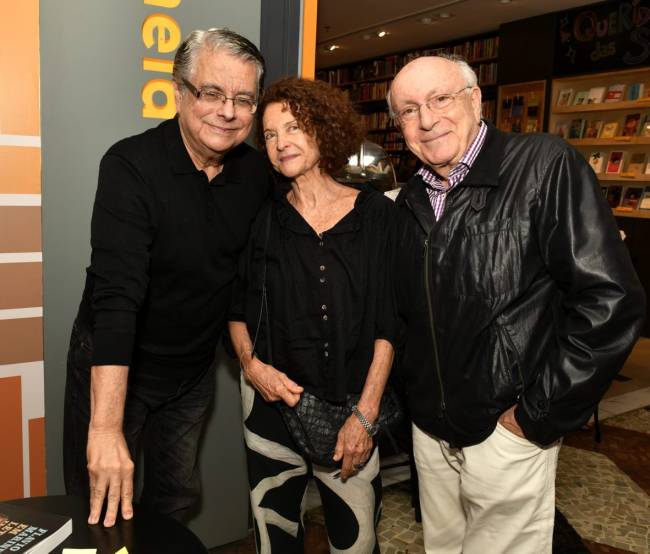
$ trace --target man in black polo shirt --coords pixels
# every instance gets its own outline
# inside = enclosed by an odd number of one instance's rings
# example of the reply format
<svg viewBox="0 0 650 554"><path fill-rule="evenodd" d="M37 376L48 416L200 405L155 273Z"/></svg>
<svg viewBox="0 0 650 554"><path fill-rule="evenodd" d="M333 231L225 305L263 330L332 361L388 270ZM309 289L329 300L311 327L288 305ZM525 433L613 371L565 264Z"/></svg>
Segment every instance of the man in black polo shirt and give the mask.
<svg viewBox="0 0 650 554"><path fill-rule="evenodd" d="M214 392L214 350L225 323L238 256L247 241L249 227L268 191L268 176L261 154L244 144L252 125L264 73L264 62L257 48L245 38L223 28L192 32L176 52L173 74L177 116L144 133L123 140L111 147L101 161L91 232L92 255L80 308L73 328L68 359L64 435L64 462L67 493L90 496L90 524L98 523L104 500L108 503L103 525L113 526L120 503L122 518L132 518L134 451L141 444L144 454L144 485L141 504L180 519L199 496L200 486L196 463L199 436Z"/></svg>

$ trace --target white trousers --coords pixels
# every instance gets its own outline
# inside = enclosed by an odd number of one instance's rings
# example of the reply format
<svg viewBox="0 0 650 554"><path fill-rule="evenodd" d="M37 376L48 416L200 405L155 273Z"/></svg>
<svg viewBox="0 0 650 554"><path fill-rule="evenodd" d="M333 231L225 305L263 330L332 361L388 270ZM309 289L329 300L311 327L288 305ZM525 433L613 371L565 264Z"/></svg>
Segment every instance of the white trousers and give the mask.
<svg viewBox="0 0 650 554"><path fill-rule="evenodd" d="M552 550L552 539L555 509L555 479L560 441L543 448L512 433L498 423L494 431L483 443L458 449L412 425L414 456L418 474L425 548L426 554L550 554Z"/></svg>

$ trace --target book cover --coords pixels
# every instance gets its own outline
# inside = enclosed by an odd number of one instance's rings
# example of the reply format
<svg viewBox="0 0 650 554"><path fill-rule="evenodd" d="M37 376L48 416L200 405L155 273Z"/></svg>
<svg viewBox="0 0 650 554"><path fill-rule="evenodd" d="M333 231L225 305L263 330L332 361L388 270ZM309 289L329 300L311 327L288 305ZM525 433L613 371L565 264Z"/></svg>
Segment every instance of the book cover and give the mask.
<svg viewBox="0 0 650 554"><path fill-rule="evenodd" d="M0 553L39 554L45 554L52 551L72 533L72 522L71 518L59 515L41 512L0 502Z"/></svg>
<svg viewBox="0 0 650 554"><path fill-rule="evenodd" d="M598 138L601 132L603 125L603 120L596 120L594 121L590 121L586 122L584 133L584 138Z"/></svg>
<svg viewBox="0 0 650 554"><path fill-rule="evenodd" d="M624 151L612 151L609 156L608 162L607 164L606 173L611 174L616 174L620 173L624 162Z"/></svg>
<svg viewBox="0 0 650 554"><path fill-rule="evenodd" d="M633 152L630 157L626 172L633 173L639 175L643 174L646 164L646 156L645 152Z"/></svg>
<svg viewBox="0 0 650 554"><path fill-rule="evenodd" d="M621 204L620 208L625 208L633 210L638 208L639 203L641 198L643 194L643 188L639 187L626 187Z"/></svg>
<svg viewBox="0 0 650 554"><path fill-rule="evenodd" d="M525 133L534 133L538 131L538 123L536 119L528 119L526 125Z"/></svg>
<svg viewBox="0 0 650 554"><path fill-rule="evenodd" d="M565 107L570 105L573 98L573 89L569 88L567 89L560 90L558 97L557 104L558 107Z"/></svg>
<svg viewBox="0 0 650 554"><path fill-rule="evenodd" d="M592 87L589 91L587 100L587 104L602 103L604 98L606 89L604 86L599 86L597 87Z"/></svg>
<svg viewBox="0 0 650 554"><path fill-rule="evenodd" d="M645 172L646 175L650 174L650 161L648 161L646 165Z"/></svg>
<svg viewBox="0 0 650 554"><path fill-rule="evenodd" d="M580 105L587 104L587 103L589 96L589 92L588 90L584 90L576 93L573 101L573 105Z"/></svg>
<svg viewBox="0 0 650 554"><path fill-rule="evenodd" d="M588 162L596 174L598 174L602 172L606 155L604 152L597 151L591 153L589 157Z"/></svg>
<svg viewBox="0 0 650 554"><path fill-rule="evenodd" d="M644 190L643 194L639 202L639 209L646 210L650 210L650 186L646 186Z"/></svg>
<svg viewBox="0 0 650 554"><path fill-rule="evenodd" d="M568 139L581 139L584 131L585 123L585 119L575 119L571 121L569 128L569 134Z"/></svg>
<svg viewBox="0 0 650 554"><path fill-rule="evenodd" d="M618 130L618 122L608 122L604 124L599 138L614 138Z"/></svg>
<svg viewBox="0 0 650 554"><path fill-rule="evenodd" d="M606 93L604 102L617 102L622 100L624 96L625 86L624 84L615 84L609 86Z"/></svg>
<svg viewBox="0 0 650 554"><path fill-rule="evenodd" d="M564 121L556 123L555 134L556 135L560 137L565 139L568 138L569 126L568 122Z"/></svg>
<svg viewBox="0 0 650 554"><path fill-rule="evenodd" d="M641 97L643 97L644 91L644 83L633 83L628 85L626 93L626 100L633 101L637 100Z"/></svg>
<svg viewBox="0 0 650 554"><path fill-rule="evenodd" d="M615 208L619 205L621 198L622 190L622 186L618 185L615 185L607 187L607 201L611 208Z"/></svg>
<svg viewBox="0 0 650 554"><path fill-rule="evenodd" d="M646 121L643 124L640 130L640 135L645 137L649 137L650 135L650 120L649 121L646 117Z"/></svg>
<svg viewBox="0 0 650 554"><path fill-rule="evenodd" d="M622 136L628 136L632 137L637 135L639 130L641 115L640 113L633 113L626 116L624 125L622 131Z"/></svg>

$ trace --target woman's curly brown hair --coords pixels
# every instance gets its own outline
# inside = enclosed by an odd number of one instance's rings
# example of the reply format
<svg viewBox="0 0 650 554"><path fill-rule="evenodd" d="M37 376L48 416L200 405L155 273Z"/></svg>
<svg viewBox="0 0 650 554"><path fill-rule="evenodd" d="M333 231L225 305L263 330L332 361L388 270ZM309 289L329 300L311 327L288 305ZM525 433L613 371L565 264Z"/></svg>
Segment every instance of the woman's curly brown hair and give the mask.
<svg viewBox="0 0 650 554"><path fill-rule="evenodd" d="M302 130L314 138L318 146L321 158L319 167L327 173L332 173L343 167L351 155L358 151L365 134L361 118L346 95L340 90L322 81L288 77L275 82L266 89L257 110L257 142L262 149L265 145L263 123L263 114L270 103L281 103L288 107Z"/></svg>

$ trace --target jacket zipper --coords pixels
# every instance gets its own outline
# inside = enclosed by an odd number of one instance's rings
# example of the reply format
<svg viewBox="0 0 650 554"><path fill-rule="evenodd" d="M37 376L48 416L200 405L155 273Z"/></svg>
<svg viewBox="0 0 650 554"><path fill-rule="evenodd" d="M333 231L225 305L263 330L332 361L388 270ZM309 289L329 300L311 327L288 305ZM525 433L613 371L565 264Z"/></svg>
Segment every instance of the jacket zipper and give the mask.
<svg viewBox="0 0 650 554"><path fill-rule="evenodd" d="M440 368L433 313L432 300L429 279L429 236L425 239L424 246L424 280L429 319L429 323L433 346L434 359L435 361L437 378L440 391L440 406L443 416L446 410L445 396L443 383Z"/></svg>
<svg viewBox="0 0 650 554"><path fill-rule="evenodd" d="M516 358L517 371L520 381L521 390L523 391L524 386L524 382L519 353L515 346L513 341L508 332L503 326L499 325L500 333L505 337L506 341L514 354ZM517 393L517 399L518 401L522 393Z"/></svg>

